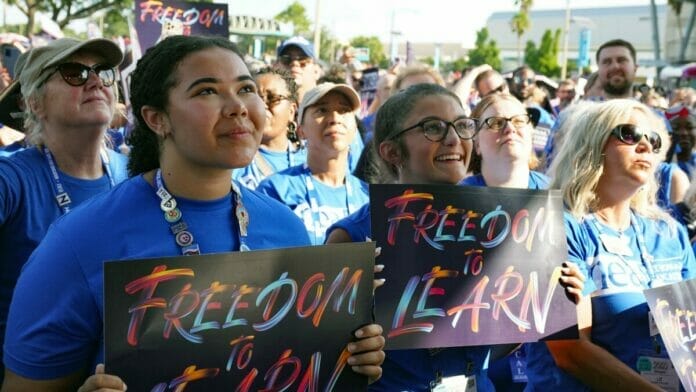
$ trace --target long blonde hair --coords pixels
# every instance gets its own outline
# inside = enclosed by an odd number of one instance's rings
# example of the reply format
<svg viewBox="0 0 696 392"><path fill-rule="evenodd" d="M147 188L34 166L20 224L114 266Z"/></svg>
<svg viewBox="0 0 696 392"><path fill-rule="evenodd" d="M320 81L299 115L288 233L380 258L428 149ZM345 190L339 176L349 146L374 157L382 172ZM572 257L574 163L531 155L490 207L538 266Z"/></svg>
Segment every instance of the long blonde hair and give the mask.
<svg viewBox="0 0 696 392"><path fill-rule="evenodd" d="M627 123L635 110L643 113L650 121L651 129L659 134L663 142L663 147L659 153L661 161L668 147L669 137L664 124L648 107L636 101L627 99L616 99L605 102L587 105L578 111L573 117L574 123L551 167L549 173L552 178L551 188L561 188L565 206L575 218L580 220L597 207L596 188L604 170L604 160L603 151L612 129L620 124ZM657 206L656 197L658 186L656 177L652 174L639 192L633 195L630 201L631 208L640 215L650 218L671 221L669 215Z"/></svg>

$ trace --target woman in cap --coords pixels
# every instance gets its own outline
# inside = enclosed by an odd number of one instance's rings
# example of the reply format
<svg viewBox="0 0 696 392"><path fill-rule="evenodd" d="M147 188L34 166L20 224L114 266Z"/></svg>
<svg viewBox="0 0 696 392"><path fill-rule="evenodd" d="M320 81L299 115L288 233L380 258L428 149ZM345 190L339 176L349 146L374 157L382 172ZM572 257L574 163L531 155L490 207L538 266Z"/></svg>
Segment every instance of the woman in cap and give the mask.
<svg viewBox="0 0 696 392"><path fill-rule="evenodd" d="M9 317L5 361L8 370L3 391L76 390L96 364L104 361L103 336L103 261L225 252L309 245L301 222L285 207L271 199L230 181L232 169L248 165L257 150L265 124L265 111L254 81L237 47L226 39L188 36L172 36L153 47L141 58L131 80L131 101L137 124L133 134L129 168L132 177L107 194L96 197L55 224L27 264L18 282ZM383 341L380 326L368 325L355 332L361 339L351 343L349 363L353 370L374 378L380 377ZM125 391L125 382L137 382L103 374L99 366L96 373L85 382L81 391L95 390L101 387Z"/></svg>

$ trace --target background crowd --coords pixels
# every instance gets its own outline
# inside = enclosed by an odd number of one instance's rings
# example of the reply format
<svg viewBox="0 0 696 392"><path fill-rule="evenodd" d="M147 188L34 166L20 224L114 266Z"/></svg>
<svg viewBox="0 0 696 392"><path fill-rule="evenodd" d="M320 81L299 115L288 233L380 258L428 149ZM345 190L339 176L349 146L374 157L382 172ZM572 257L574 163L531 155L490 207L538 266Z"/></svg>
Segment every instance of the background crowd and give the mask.
<svg viewBox="0 0 696 392"><path fill-rule="evenodd" d="M357 60L348 46L338 63L322 67L310 42L299 36L280 43L273 64L251 63L226 39L176 36L160 41L139 60L125 95L118 80L123 53L116 43L103 39L81 41L65 38L25 51L13 66L14 79L2 73L5 85L0 102L0 252L0 332L5 370L3 390L125 390L125 380L103 373L102 261L366 241L370 240L369 183L403 183L561 190L569 255L561 278L584 323L579 339L505 347L477 347L384 352L380 325L364 326L349 345L351 369L370 377L372 391L433 390L454 376L469 376L477 390L654 390L680 388L676 374L656 382L637 363L668 358L660 336L649 331L649 313L642 290L695 277L696 224L696 93L690 87L668 91L637 85L635 48L625 40L606 41L596 52L598 71L586 78L553 81L524 65L504 75L485 65L465 70L459 79L446 78L427 65L397 63L387 70L372 70ZM513 377L520 360L527 365L522 377ZM376 264L376 287L387 272ZM377 83L369 87L366 75L377 73Z"/></svg>

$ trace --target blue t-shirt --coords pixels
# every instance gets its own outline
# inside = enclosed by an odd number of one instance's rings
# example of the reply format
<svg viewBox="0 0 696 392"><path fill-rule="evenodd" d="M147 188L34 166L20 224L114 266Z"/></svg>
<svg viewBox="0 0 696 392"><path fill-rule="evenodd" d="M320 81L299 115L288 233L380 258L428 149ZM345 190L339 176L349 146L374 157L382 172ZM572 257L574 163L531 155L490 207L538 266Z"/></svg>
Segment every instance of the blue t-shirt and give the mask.
<svg viewBox="0 0 696 392"><path fill-rule="evenodd" d="M268 150L263 147L260 147L257 154L249 165L243 168L235 169L232 177L240 183L251 189L256 189L259 183L268 176L286 169L290 167L305 163L307 158L307 149L303 146L296 149L291 149L281 152ZM268 175L263 175L265 171Z"/></svg>
<svg viewBox="0 0 696 392"><path fill-rule="evenodd" d="M681 170L678 165L674 163L660 162L655 174L659 185L657 196L657 202L660 207L668 209L671 204L671 183L673 174L675 170Z"/></svg>
<svg viewBox="0 0 696 392"><path fill-rule="evenodd" d="M87 366L91 369L95 363L103 362L103 261L177 256L181 253L160 208L160 200L153 187L144 180L141 175L126 181L107 193L96 197L56 221L23 269L10 310L4 356L5 365L15 373L31 379L50 379L64 376ZM252 250L309 245L302 223L286 208L264 195L241 187L242 201L249 214L248 238L247 243ZM177 197L177 204L190 231L195 237L203 254L234 251L239 249L236 220L229 218L235 216L231 195L212 201L195 201Z"/></svg>
<svg viewBox="0 0 696 392"><path fill-rule="evenodd" d="M0 147L0 157L7 157L12 155L17 152L25 149L26 147L24 141L18 141L6 146Z"/></svg>
<svg viewBox="0 0 696 392"><path fill-rule="evenodd" d="M691 181L696 180L696 153L692 153L688 161L677 161L678 165L688 176Z"/></svg>
<svg viewBox="0 0 696 392"><path fill-rule="evenodd" d="M39 243L44 237L50 225L64 213L57 203L54 181L49 165L43 152L36 148L29 148L18 152L10 157L0 158L0 253L2 261L0 265L0 344L4 338L6 319L14 287L22 267ZM111 183L107 175L95 180L78 179L58 171L60 180L71 201L71 207L77 206L93 196L109 191ZM115 184L119 183L127 179L127 157L109 150L109 167Z"/></svg>
<svg viewBox="0 0 696 392"><path fill-rule="evenodd" d="M696 276L696 263L685 229L674 221L668 222L653 220L633 214L634 223L622 234L591 217L578 221L567 213L565 219L569 260L577 264L588 279L585 283L585 292L591 293L592 309L592 341L606 350L635 371L640 351L654 352L655 340L649 335L648 306L642 291L647 288L674 283ZM527 345L527 360L528 390L543 390L584 391L590 389L557 367L544 343ZM619 255L609 252L600 238L600 233L617 239L624 237L632 255ZM645 246L644 252L652 256L652 261L641 259L641 236ZM657 342L665 349L658 336Z"/></svg>
<svg viewBox="0 0 696 392"><path fill-rule="evenodd" d="M433 349L387 350L385 360L382 365L383 373L381 379L369 386L369 391L431 391L430 382L436 380L438 376L447 377L458 375L476 375L477 391L495 391L487 375L489 351L489 346L478 346L476 347L466 347ZM370 214L369 203L354 213L338 221L327 230L327 235L336 228L341 228L348 232L353 242L361 242L371 237Z"/></svg>
<svg viewBox="0 0 696 392"><path fill-rule="evenodd" d="M541 173L533 171L529 171L528 189L539 189L541 190L548 189L550 181L549 177ZM484 178L482 174L478 174L476 175L470 176L461 181L458 185L477 186L487 186Z"/></svg>
<svg viewBox="0 0 696 392"><path fill-rule="evenodd" d="M342 218L356 211L369 200L367 185L351 174L347 175L344 184L338 187L332 187L315 179L306 165L298 165L271 176L262 181L256 189L261 192L268 195L286 205L304 222L306 230L313 244L320 245L324 243L326 229L331 225ZM316 203L313 209L312 203Z"/></svg>

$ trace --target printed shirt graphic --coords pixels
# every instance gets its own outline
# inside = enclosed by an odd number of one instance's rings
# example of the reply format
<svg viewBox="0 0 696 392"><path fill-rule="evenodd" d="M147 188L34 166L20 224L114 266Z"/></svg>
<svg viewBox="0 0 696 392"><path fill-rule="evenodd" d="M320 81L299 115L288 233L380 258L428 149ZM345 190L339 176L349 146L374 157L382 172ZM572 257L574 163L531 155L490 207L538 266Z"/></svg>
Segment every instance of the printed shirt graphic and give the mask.
<svg viewBox="0 0 696 392"><path fill-rule="evenodd" d="M316 213L311 209L310 192L307 188L306 177L312 177L308 170L301 164L269 177L260 183L257 190L272 197L288 206L304 223L311 241L316 245L323 244L326 230L335 222L355 211L368 201L367 185L352 175L347 176L345 181L350 183L352 196L348 197L346 186L334 187L328 186L313 178L311 180L315 190L317 209Z"/></svg>
<svg viewBox="0 0 696 392"><path fill-rule="evenodd" d="M586 292L591 292L593 314L592 341L606 349L631 368L635 369L640 350L654 350L655 343L649 334L648 308L642 289L674 283L694 276L696 269L694 254L690 250L689 240L683 227L674 221L671 228L668 223L649 219L634 214L635 224L622 233L629 251L624 256L609 252L600 238L600 234L611 236L619 241L619 233L591 218L585 219L580 223L566 215L566 225L568 236L569 260L585 266L588 276L585 286ZM639 242L642 236L645 242L645 250L649 257L642 257Z"/></svg>

